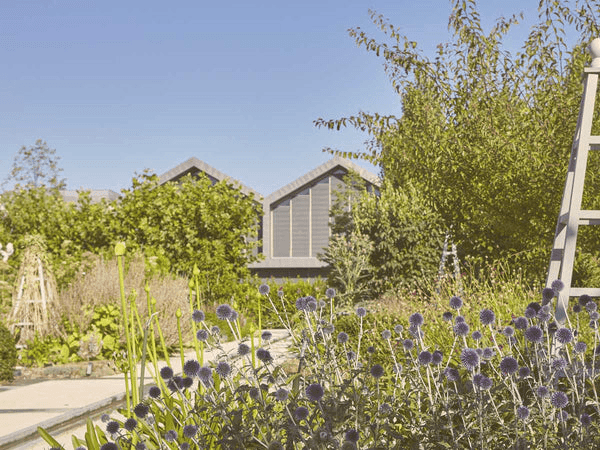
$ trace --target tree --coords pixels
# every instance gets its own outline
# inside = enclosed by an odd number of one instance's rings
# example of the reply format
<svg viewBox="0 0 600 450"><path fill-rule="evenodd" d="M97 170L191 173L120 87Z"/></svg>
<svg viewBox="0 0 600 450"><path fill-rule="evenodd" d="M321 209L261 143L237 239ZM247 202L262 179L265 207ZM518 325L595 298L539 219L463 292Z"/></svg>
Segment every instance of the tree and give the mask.
<svg viewBox="0 0 600 450"><path fill-rule="evenodd" d="M15 157L9 176L5 182L15 182L18 186L22 185L35 188L43 186L49 188L61 189L65 187L65 179L59 179L59 176L63 169L59 168L58 164L60 157L56 156L56 149L50 149L45 141L37 139L34 146L27 147L22 146Z"/></svg>
<svg viewBox="0 0 600 450"><path fill-rule="evenodd" d="M357 44L384 59L387 73L402 102L402 118L363 113L336 120L317 119L316 126L334 129L351 126L370 132L372 141L365 151L351 153L329 150L344 156L367 159L378 164L387 183L399 190L410 183L441 214L446 227L452 226L462 256L508 258L530 269L540 279L549 256L582 91L581 76L585 63L590 60L584 49L600 30L595 18L600 8L599 1L579 2L572 8L567 1L540 0L538 23L533 26L521 50L514 55L503 48L503 39L520 17L500 18L488 34L484 32L475 0L453 0L449 26L453 36L450 42L439 45L432 60L419 51L417 43L404 36L382 17L372 12L372 19L390 41L380 42L359 29L349 31ZM584 204L589 204L600 194L599 171L588 171ZM568 46L564 24L578 32L577 42ZM600 239L592 233L583 239L599 249Z"/></svg>

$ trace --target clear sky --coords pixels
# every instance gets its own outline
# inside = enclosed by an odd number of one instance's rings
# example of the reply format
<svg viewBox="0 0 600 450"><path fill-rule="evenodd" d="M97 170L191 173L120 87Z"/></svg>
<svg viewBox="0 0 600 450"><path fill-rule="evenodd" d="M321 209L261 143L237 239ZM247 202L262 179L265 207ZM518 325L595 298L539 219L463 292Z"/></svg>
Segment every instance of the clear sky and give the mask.
<svg viewBox="0 0 600 450"><path fill-rule="evenodd" d="M334 119L362 111L401 115L401 104L384 72L381 59L356 46L346 29L359 26L381 39L369 16L368 9L376 10L432 56L437 43L448 40L447 24L451 6L447 0L306 0L299 2L276 1L130 0L0 0L0 180L5 179L18 149L42 139L56 149L68 188L111 189L118 192L130 186L133 174L148 168L160 175L194 155L266 196L331 158L321 150L327 146L350 151L361 149L367 136L350 129L340 132L316 129L312 121L318 118ZM480 10L487 27L498 17L524 11L526 24L537 17L538 0L481 1ZM512 34L519 44L529 27L521 24ZM378 169L359 161L360 165L377 173Z"/></svg>

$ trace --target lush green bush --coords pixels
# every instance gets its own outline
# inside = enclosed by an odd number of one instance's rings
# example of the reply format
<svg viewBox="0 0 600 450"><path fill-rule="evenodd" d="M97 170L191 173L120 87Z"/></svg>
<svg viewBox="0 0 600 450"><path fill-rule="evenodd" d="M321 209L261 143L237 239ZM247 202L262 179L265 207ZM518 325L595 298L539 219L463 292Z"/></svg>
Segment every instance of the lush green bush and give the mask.
<svg viewBox="0 0 600 450"><path fill-rule="evenodd" d="M14 372L13 370L17 363L17 352L15 340L10 332L2 322L0 322L0 381L12 381L14 376Z"/></svg>

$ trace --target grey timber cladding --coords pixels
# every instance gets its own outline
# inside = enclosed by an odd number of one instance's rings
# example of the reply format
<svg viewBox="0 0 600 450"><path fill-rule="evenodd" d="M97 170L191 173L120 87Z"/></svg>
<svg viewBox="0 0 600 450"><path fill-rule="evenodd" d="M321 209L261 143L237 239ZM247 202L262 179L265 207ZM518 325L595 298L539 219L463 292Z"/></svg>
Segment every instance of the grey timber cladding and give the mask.
<svg viewBox="0 0 600 450"><path fill-rule="evenodd" d="M290 257L290 204L290 200L286 200L278 205L273 209L272 216L273 242L273 257Z"/></svg>
<svg viewBox="0 0 600 450"><path fill-rule="evenodd" d="M311 221L312 232L311 253L314 257L322 252L325 247L327 247L329 239L329 215L330 203L329 178L324 178L311 187L311 204L312 208Z"/></svg>

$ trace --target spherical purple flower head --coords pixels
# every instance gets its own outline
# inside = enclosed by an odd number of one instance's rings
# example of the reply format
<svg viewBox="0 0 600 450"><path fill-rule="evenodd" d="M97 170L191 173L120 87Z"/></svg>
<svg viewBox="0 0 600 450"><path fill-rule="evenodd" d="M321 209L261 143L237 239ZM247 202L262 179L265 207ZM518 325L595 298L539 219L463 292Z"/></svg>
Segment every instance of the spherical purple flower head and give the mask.
<svg viewBox="0 0 600 450"><path fill-rule="evenodd" d="M124 422L123 426L126 430L131 432L132 431L136 428L137 424L137 420L136 420L133 418L129 418Z"/></svg>
<svg viewBox="0 0 600 450"><path fill-rule="evenodd" d="M551 284L551 288L556 292L559 292L563 290L564 288L564 284L561 280L557 279L558 280L554 280Z"/></svg>
<svg viewBox="0 0 600 450"><path fill-rule="evenodd" d="M442 363L443 359L443 353L439 350L435 350L432 354L432 358L431 363L434 365L438 365Z"/></svg>
<svg viewBox="0 0 600 450"><path fill-rule="evenodd" d="M349 338L349 335L343 331L338 333L337 339L339 343L343 344L347 342Z"/></svg>
<svg viewBox="0 0 600 450"><path fill-rule="evenodd" d="M256 350L256 357L261 361L264 363L268 363L273 361L273 359L269 351L263 348L260 348Z"/></svg>
<svg viewBox="0 0 600 450"><path fill-rule="evenodd" d="M542 322L549 322L551 318L551 315L549 305L545 305L537 312L536 317Z"/></svg>
<svg viewBox="0 0 600 450"><path fill-rule="evenodd" d="M295 303L297 310L302 311L306 310L307 298L305 297L298 297Z"/></svg>
<svg viewBox="0 0 600 450"><path fill-rule="evenodd" d="M137 442L135 446L135 450L147 450L147 447L145 443L143 442ZM183 450L182 448L181 450Z"/></svg>
<svg viewBox="0 0 600 450"><path fill-rule="evenodd" d="M370 354L374 354L375 352L375 347L373 346L368 346L367 348L367 352Z"/></svg>
<svg viewBox="0 0 600 450"><path fill-rule="evenodd" d="M385 371L383 367L379 364L376 364L371 367L370 372L372 376L376 379L378 379L382 377L385 373Z"/></svg>
<svg viewBox="0 0 600 450"><path fill-rule="evenodd" d="M238 346L237 352L239 356L244 356L250 353L251 349L248 345L244 343L240 343Z"/></svg>
<svg viewBox="0 0 600 450"><path fill-rule="evenodd" d="M170 367L166 366L164 367L162 367L160 371L160 375L163 380L168 380L172 378L174 374L172 369Z"/></svg>
<svg viewBox="0 0 600 450"><path fill-rule="evenodd" d="M231 321L237 321L239 317L239 313L237 311L233 310L232 309L231 315L229 319Z"/></svg>
<svg viewBox="0 0 600 450"><path fill-rule="evenodd" d="M585 307L588 313L591 313L597 311L597 304L593 301L588 301L590 302L586 303Z"/></svg>
<svg viewBox="0 0 600 450"><path fill-rule="evenodd" d="M208 331L205 329L201 329L197 331L196 336L197 340L202 342L206 341L208 339L209 335Z"/></svg>
<svg viewBox="0 0 600 450"><path fill-rule="evenodd" d="M524 330L527 328L528 324L528 322L526 318L522 316L521 316L514 319L514 327L519 330Z"/></svg>
<svg viewBox="0 0 600 450"><path fill-rule="evenodd" d="M543 343L544 338L543 334L543 330L538 326L532 326L526 329L524 334L526 339L533 343Z"/></svg>
<svg viewBox="0 0 600 450"><path fill-rule="evenodd" d="M118 432L120 428L120 426L118 422L110 420L106 425L106 431L111 434L114 434Z"/></svg>
<svg viewBox="0 0 600 450"><path fill-rule="evenodd" d="M515 331L513 327L509 326L506 326L502 331L502 332L506 337L510 337L514 336Z"/></svg>
<svg viewBox="0 0 600 450"><path fill-rule="evenodd" d="M452 321L453 317L453 315L451 312L447 311L442 314L442 319L447 322L448 322Z"/></svg>
<svg viewBox="0 0 600 450"><path fill-rule="evenodd" d="M590 313L589 312L589 316L590 320L597 321L600 319L600 313L598 311L594 311Z"/></svg>
<svg viewBox="0 0 600 450"><path fill-rule="evenodd" d="M488 360L492 359L495 355L495 349L494 349L490 347L485 347L487 348L482 349L482 357L487 360Z"/></svg>
<svg viewBox="0 0 600 450"><path fill-rule="evenodd" d="M202 366L199 370L197 374L198 378L205 384L212 380L212 371L211 367L207 366Z"/></svg>
<svg viewBox="0 0 600 450"><path fill-rule="evenodd" d="M225 361L221 361L219 362L218 362L215 368L215 372L222 378L226 378L230 375L232 370L230 365L226 362Z"/></svg>
<svg viewBox="0 0 600 450"><path fill-rule="evenodd" d="M325 308L327 304L326 303L325 301L321 300L319 300L318 305L319 309L321 309Z"/></svg>
<svg viewBox="0 0 600 450"><path fill-rule="evenodd" d="M473 332L471 336L475 341L478 341L482 339L482 333L478 330L477 330Z"/></svg>
<svg viewBox="0 0 600 450"><path fill-rule="evenodd" d="M313 383L306 387L305 392L305 393L307 397L310 401L317 402L321 400L324 394L324 390L322 386L321 385L317 383Z"/></svg>
<svg viewBox="0 0 600 450"><path fill-rule="evenodd" d="M574 313L579 314L582 310L582 306L578 304L575 304L572 309Z"/></svg>
<svg viewBox="0 0 600 450"><path fill-rule="evenodd" d="M257 400L260 398L260 390L256 387L251 387L248 392L249 397L254 400L256 401Z"/></svg>
<svg viewBox="0 0 600 450"><path fill-rule="evenodd" d="M143 403L139 403L134 407L133 411L136 416L141 419L145 418L148 415L149 411L149 406Z"/></svg>
<svg viewBox="0 0 600 450"><path fill-rule="evenodd" d="M104 423L106 423L110 421L111 419L109 415L107 414L102 414L101 417L101 421Z"/></svg>
<svg viewBox="0 0 600 450"><path fill-rule="evenodd" d="M567 395L564 392L560 391L556 391L556 392L552 394L551 400L551 404L556 408L561 409L567 406L568 402L569 403Z"/></svg>
<svg viewBox="0 0 600 450"><path fill-rule="evenodd" d="M261 284L258 289L260 294L263 295L268 295L270 291L270 289L269 285L265 284Z"/></svg>
<svg viewBox="0 0 600 450"><path fill-rule="evenodd" d="M474 374L473 379L473 385L477 387L478 389L483 390L490 390L493 384L492 380L486 376L482 374L478 373L479 374Z"/></svg>
<svg viewBox="0 0 600 450"><path fill-rule="evenodd" d="M283 388L281 388L276 391L275 390L274 396L277 401L282 402L286 401L289 395L289 391Z"/></svg>
<svg viewBox="0 0 600 450"><path fill-rule="evenodd" d="M230 305L226 304L221 304L216 308L216 312L217 318L221 320L225 320L230 319L233 310Z"/></svg>
<svg viewBox="0 0 600 450"><path fill-rule="evenodd" d="M453 330L456 336L467 336L469 332L470 328L468 324L465 322L459 322L454 325Z"/></svg>
<svg viewBox="0 0 600 450"><path fill-rule="evenodd" d="M266 330L262 332L261 339L264 341L268 341L272 339L272 334L270 331Z"/></svg>
<svg viewBox="0 0 600 450"><path fill-rule="evenodd" d="M220 335L221 331L219 327L220 326L215 325L211 327L211 330L210 330L213 335Z"/></svg>
<svg viewBox="0 0 600 450"><path fill-rule="evenodd" d="M462 364L464 368L470 371L474 370L478 367L480 360L479 356L475 350L470 348L463 348L460 358Z"/></svg>
<svg viewBox="0 0 600 450"><path fill-rule="evenodd" d="M425 350L419 353L418 357L418 361L420 365L427 365L431 363L432 361L432 355L429 351Z"/></svg>
<svg viewBox="0 0 600 450"><path fill-rule="evenodd" d="M327 288L325 292L325 296L330 299L335 297L336 295L336 290L333 288Z"/></svg>
<svg viewBox="0 0 600 450"><path fill-rule="evenodd" d="M424 335L424 334L421 328L419 327L414 326L410 326L408 330L411 336L416 339L422 339Z"/></svg>
<svg viewBox="0 0 600 450"><path fill-rule="evenodd" d="M525 366L519 368L519 377L521 378L525 378L529 377L531 372L529 368Z"/></svg>
<svg viewBox="0 0 600 450"><path fill-rule="evenodd" d="M580 296L578 300L578 304L584 307L590 301L592 301L592 297L586 294L584 294Z"/></svg>
<svg viewBox="0 0 600 450"><path fill-rule="evenodd" d="M168 389L173 392L180 390L183 390L183 378L179 376L175 376L169 380L167 384Z"/></svg>
<svg viewBox="0 0 600 450"><path fill-rule="evenodd" d="M478 347L478 348L475 349L479 357L482 358L483 356L483 349Z"/></svg>
<svg viewBox="0 0 600 450"><path fill-rule="evenodd" d="M587 427L591 425L592 420L590 416L587 413L583 413L580 417L580 423L581 423L583 427Z"/></svg>
<svg viewBox="0 0 600 450"><path fill-rule="evenodd" d="M449 302L449 306L453 309L458 310L463 306L463 302L461 298L457 296L454 296L450 298Z"/></svg>
<svg viewBox="0 0 600 450"><path fill-rule="evenodd" d="M199 362L193 359L191 360L186 361L183 367L183 371L188 377L192 377L196 376L200 368L200 366Z"/></svg>
<svg viewBox="0 0 600 450"><path fill-rule="evenodd" d="M443 373L447 380L451 382L455 382L460 380L460 375L457 369L450 367L449 367L445 369Z"/></svg>
<svg viewBox="0 0 600 450"><path fill-rule="evenodd" d="M406 352L407 351L411 351L414 346L414 342L410 339L405 339L402 344Z"/></svg>
<svg viewBox="0 0 600 450"><path fill-rule="evenodd" d="M197 433L198 431L198 427L194 425L185 425L183 429L183 434L186 438L190 439L194 437Z"/></svg>
<svg viewBox="0 0 600 450"><path fill-rule="evenodd" d="M545 398L549 396L550 394L549 388L541 384L536 390L536 394L541 398Z"/></svg>
<svg viewBox="0 0 600 450"><path fill-rule="evenodd" d="M493 324L495 320L495 315L493 311L489 309L483 309L482 311L481 309L479 316L481 323L485 326Z"/></svg>
<svg viewBox="0 0 600 450"><path fill-rule="evenodd" d="M161 392L160 388L156 386L152 386L149 390L149 396L154 399L160 398Z"/></svg>
<svg viewBox="0 0 600 450"><path fill-rule="evenodd" d="M307 298L307 299L305 311L310 312L315 312L317 309L317 302L314 298L310 297Z"/></svg>
<svg viewBox="0 0 600 450"><path fill-rule="evenodd" d="M194 322L198 323L201 322L205 320L205 315L203 311L198 310L194 310L192 314L192 318Z"/></svg>
<svg viewBox="0 0 600 450"><path fill-rule="evenodd" d="M189 377L184 377L183 380L183 387L184 389L188 389L192 387L194 381L193 378Z"/></svg>
<svg viewBox="0 0 600 450"><path fill-rule="evenodd" d="M563 344L567 344L573 341L573 333L570 329L563 327L561 327L556 331L555 336L556 340L560 343Z"/></svg>
<svg viewBox="0 0 600 450"><path fill-rule="evenodd" d="M107 442L100 447L100 450L118 450L119 447L115 443L111 442Z"/></svg>
<svg viewBox="0 0 600 450"><path fill-rule="evenodd" d="M542 291L542 303L545 304L549 302L554 298L555 294L554 290L551 288L544 288Z"/></svg>
<svg viewBox="0 0 600 450"><path fill-rule="evenodd" d="M390 330L383 330L381 334L381 335L384 340L388 340L390 339L392 334Z"/></svg>
<svg viewBox="0 0 600 450"><path fill-rule="evenodd" d="M394 326L394 332L398 334L401 334L403 332L404 328L401 324L398 324Z"/></svg>
<svg viewBox="0 0 600 450"><path fill-rule="evenodd" d="M424 319L423 315L417 312L412 314L409 318L409 322L412 327L420 327L424 324Z"/></svg>
<svg viewBox="0 0 600 450"><path fill-rule="evenodd" d="M351 361L355 360L357 356L355 352L353 351L348 351L346 355L348 360Z"/></svg>
<svg viewBox="0 0 600 450"><path fill-rule="evenodd" d="M551 365L552 369L556 371L564 370L567 366L567 361L563 358L559 357L552 360Z"/></svg>
<svg viewBox="0 0 600 450"><path fill-rule="evenodd" d="M510 375L516 372L519 368L517 360L514 357L510 356L506 356L501 360L500 364L500 368L501 372L507 375Z"/></svg>
<svg viewBox="0 0 600 450"><path fill-rule="evenodd" d="M309 414L309 410L305 407L303 406L299 406L294 412L294 417L299 421L303 420L307 418Z"/></svg>
<svg viewBox="0 0 600 450"><path fill-rule="evenodd" d="M536 317L537 313L538 312L534 309L530 307L527 307L525 310L524 314L527 319L532 319Z"/></svg>
<svg viewBox="0 0 600 450"><path fill-rule="evenodd" d="M178 433L174 430L169 430L165 433L164 438L167 442L172 442L176 441L178 437Z"/></svg>
<svg viewBox="0 0 600 450"><path fill-rule="evenodd" d="M585 353L585 352L587 348L587 344L584 342L580 341L576 343L575 342L574 349L575 353L579 353L580 354Z"/></svg>
<svg viewBox="0 0 600 450"><path fill-rule="evenodd" d="M354 429L350 429L348 430L347 430L344 436L345 440L355 443L359 441L360 435L358 431Z"/></svg>
<svg viewBox="0 0 600 450"><path fill-rule="evenodd" d="M365 317L367 312L365 308L363 307L358 307L356 310L356 315L361 318Z"/></svg>
<svg viewBox="0 0 600 450"><path fill-rule="evenodd" d="M518 407L517 408L517 416L520 420L524 421L529 417L530 413L529 409L526 406L522 405Z"/></svg>
<svg viewBox="0 0 600 450"><path fill-rule="evenodd" d="M559 420L562 422L566 422L568 420L569 416L568 412L564 410L560 410L557 415Z"/></svg>

